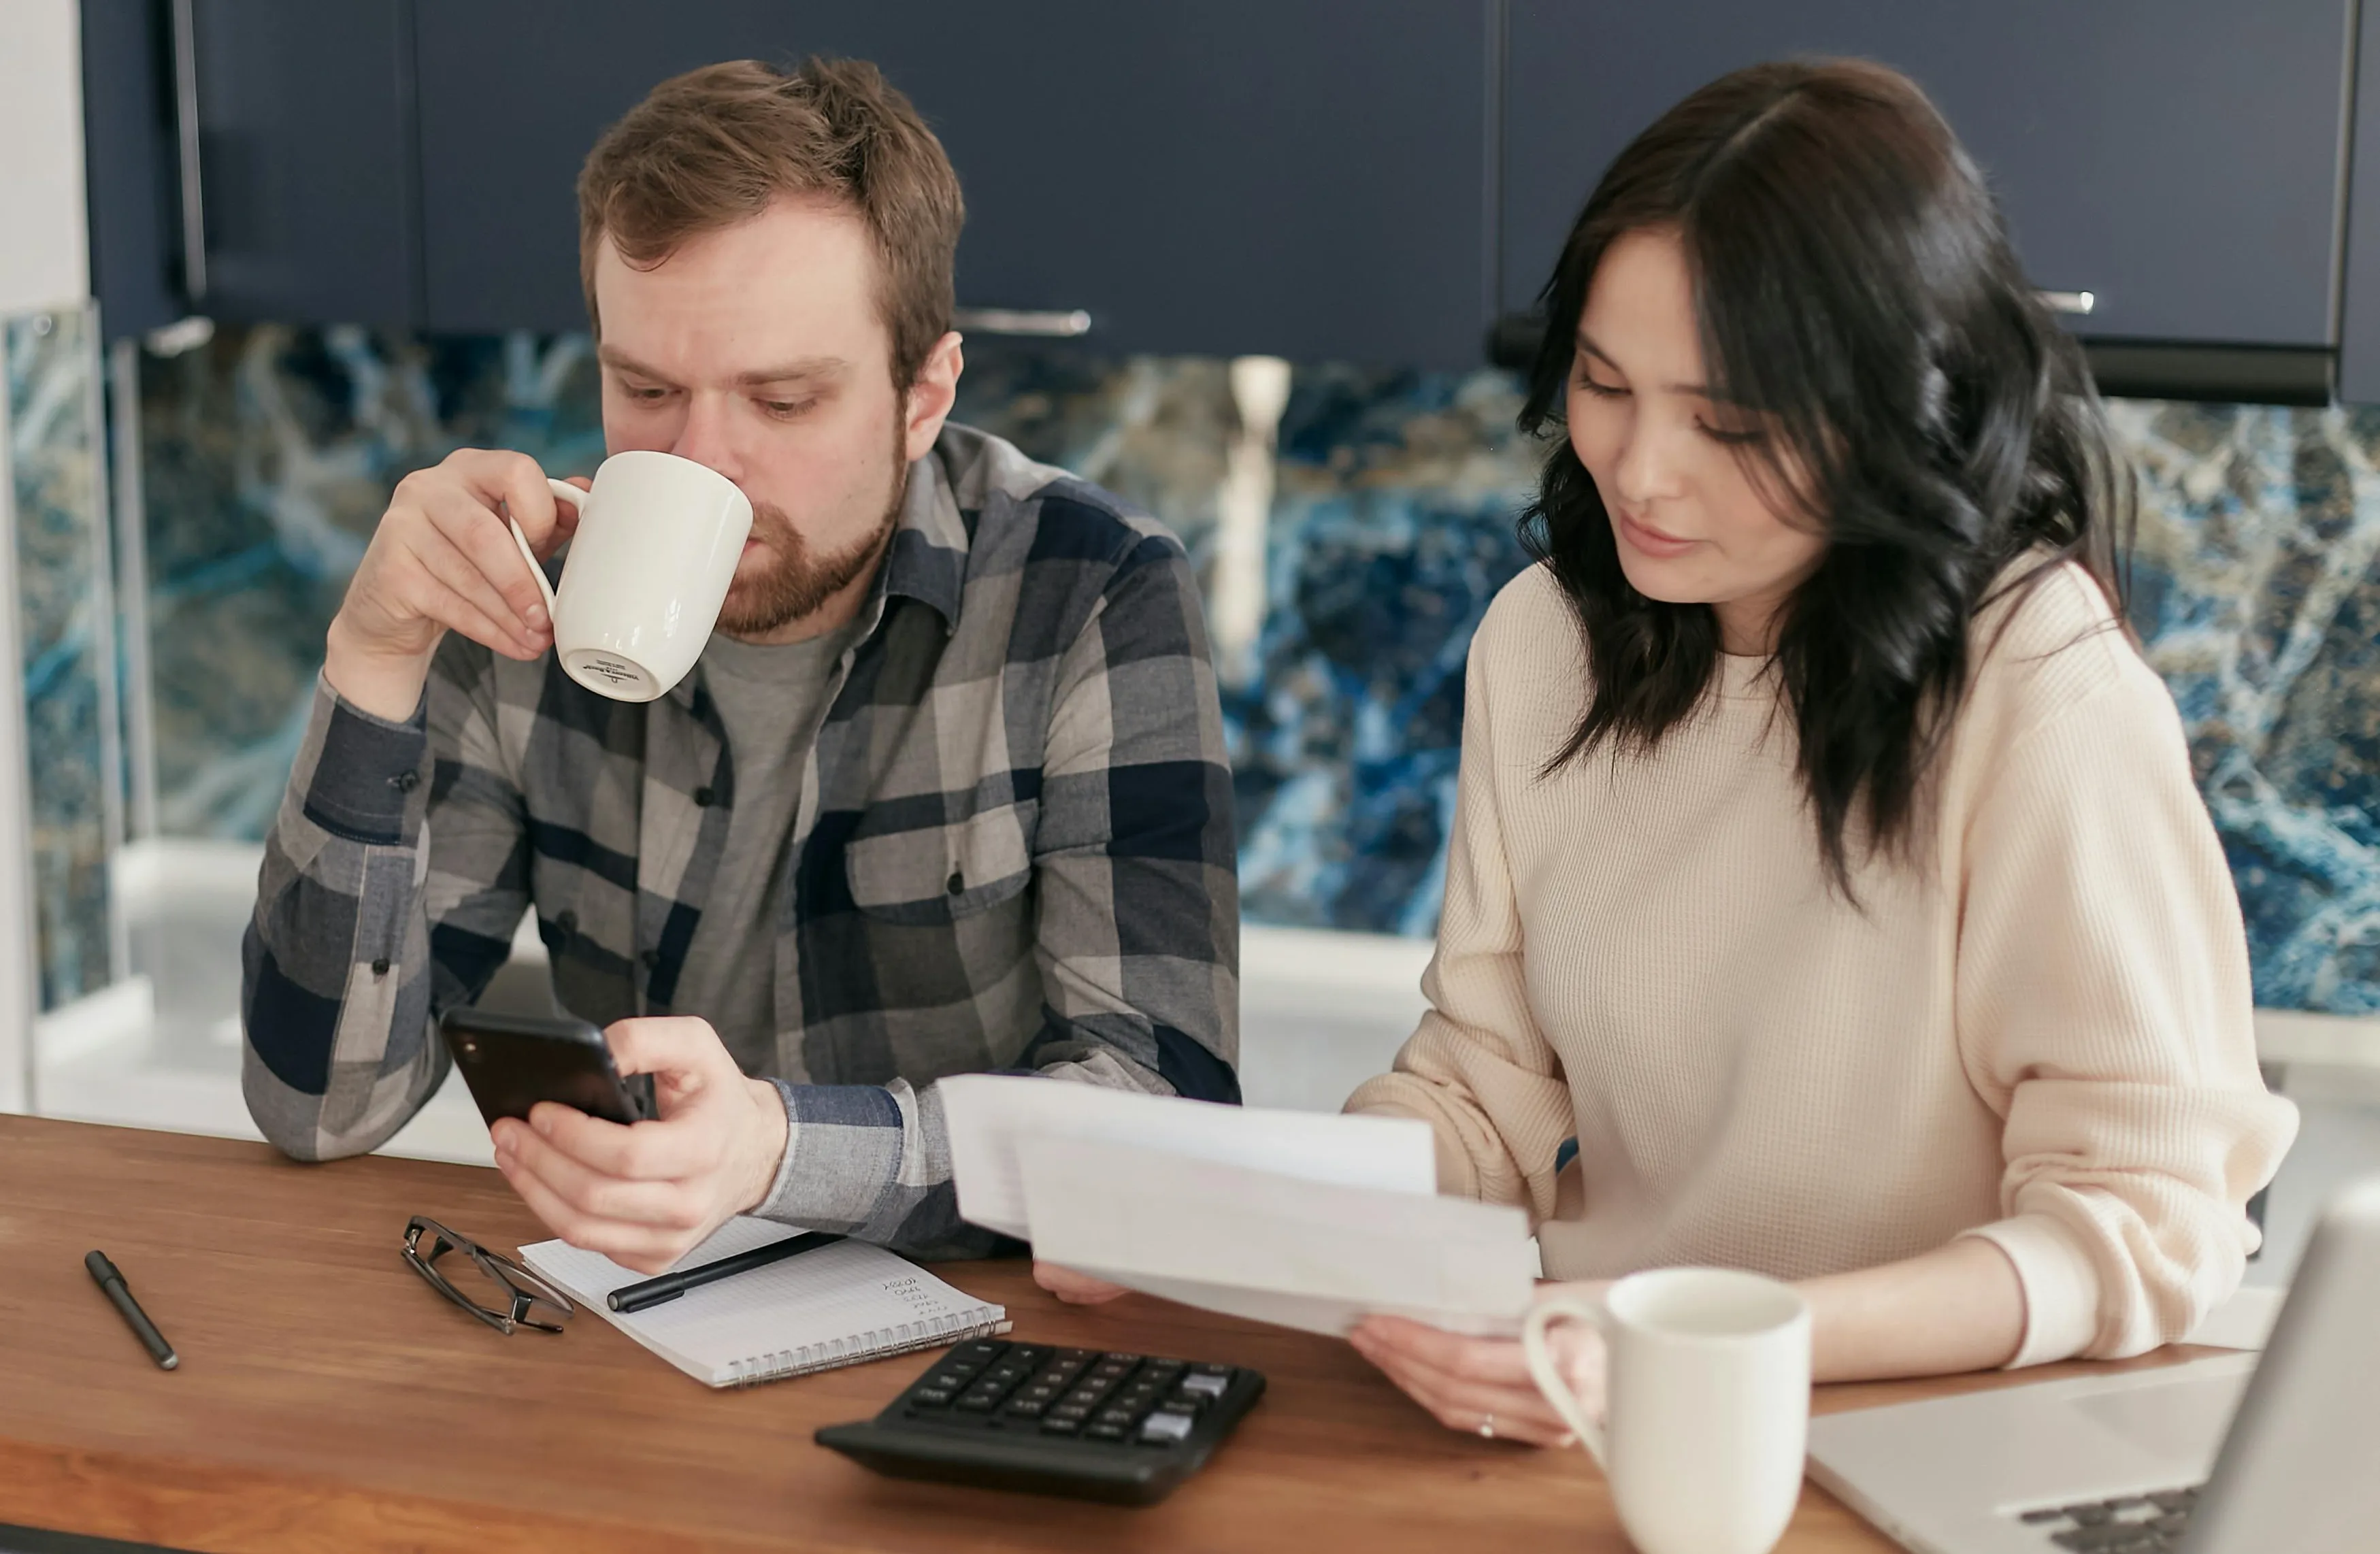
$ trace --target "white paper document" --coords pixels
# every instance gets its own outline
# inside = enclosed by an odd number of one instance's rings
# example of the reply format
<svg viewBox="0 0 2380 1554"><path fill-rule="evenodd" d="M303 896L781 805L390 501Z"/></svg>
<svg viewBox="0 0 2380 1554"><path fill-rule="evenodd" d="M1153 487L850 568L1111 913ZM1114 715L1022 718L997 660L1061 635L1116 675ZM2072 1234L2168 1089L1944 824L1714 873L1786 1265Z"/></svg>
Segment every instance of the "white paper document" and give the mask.
<svg viewBox="0 0 2380 1554"><path fill-rule="evenodd" d="M960 1215L973 1223L1038 1243L1038 1229L1027 1212L1018 1152L1026 1140L1054 1139L1136 1145L1185 1159L1240 1166L1307 1181L1428 1196L1436 1191L1436 1147L1429 1125L1418 1119L1252 1109L1128 1092L1038 1076L971 1074L940 1080Z"/></svg>
<svg viewBox="0 0 2380 1554"><path fill-rule="evenodd" d="M1035 1136L1018 1141L1017 1156L1037 1257L1202 1308L1341 1336L1366 1315L1403 1315L1448 1330L1480 1335L1515 1334L1533 1296L1533 1248L1523 1209L1462 1199L1319 1182L1184 1156L1140 1144Z"/></svg>

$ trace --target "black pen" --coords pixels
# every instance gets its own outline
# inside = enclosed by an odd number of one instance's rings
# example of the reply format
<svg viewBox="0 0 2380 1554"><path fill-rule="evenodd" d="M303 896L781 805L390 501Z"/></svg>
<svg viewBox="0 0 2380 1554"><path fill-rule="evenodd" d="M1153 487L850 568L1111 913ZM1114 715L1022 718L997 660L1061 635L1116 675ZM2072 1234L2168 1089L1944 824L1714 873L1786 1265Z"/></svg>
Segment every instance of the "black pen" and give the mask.
<svg viewBox="0 0 2380 1554"><path fill-rule="evenodd" d="M86 1255L85 1267L162 1369L171 1370L178 1366L178 1355L131 1295L121 1274L103 1252L95 1250Z"/></svg>
<svg viewBox="0 0 2380 1554"><path fill-rule="evenodd" d="M689 1290L841 1241L844 1237L826 1232L809 1232L695 1268L672 1271L614 1291L605 1297L608 1307L616 1313L630 1314L678 1297Z"/></svg>

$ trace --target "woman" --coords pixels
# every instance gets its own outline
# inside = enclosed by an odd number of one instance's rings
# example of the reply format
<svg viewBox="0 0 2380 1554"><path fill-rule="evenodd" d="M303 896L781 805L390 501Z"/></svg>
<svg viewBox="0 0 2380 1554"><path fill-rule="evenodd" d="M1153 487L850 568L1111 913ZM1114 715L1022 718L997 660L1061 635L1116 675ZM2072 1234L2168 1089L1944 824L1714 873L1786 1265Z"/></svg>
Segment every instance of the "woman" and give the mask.
<svg viewBox="0 0 2380 1554"><path fill-rule="evenodd" d="M1522 427L1562 427L1523 531L1538 561L1498 597L1471 648L1458 807L1427 1014L1390 1073L1357 1090L1349 1109L1419 1116L1436 1130L1441 1189L1529 1208L1549 1276L1593 1284L1648 1266L1718 1263L1797 1281L1813 1311L1815 1375L1837 1381L2133 1354L2178 1337L2235 1287L2256 1237L2242 1210L2292 1138L2295 1111L2259 1082L2240 917L2168 696L2125 637L2114 596L2131 492L2079 358L2026 286L1990 198L1942 119L1907 79L1872 64L1818 61L1747 68L1687 98L1621 154L1577 220L1552 280ZM1354 1343L1449 1427L1542 1444L1564 1428L1530 1383L1517 1345L1374 1317ZM1568 1329L1569 1366L1582 1392L1599 1394L1596 1341Z"/></svg>
<svg viewBox="0 0 2380 1554"><path fill-rule="evenodd" d="M1750 67L1696 91L1626 149L1584 209L1551 282L1523 428L1563 427L1524 530L1539 562L1498 597L1471 650L1459 803L1428 1014L1389 1074L1363 1086L1349 1109L1421 1116L1437 1133L1442 1189L1529 1207L1552 1278L1593 1281L1662 1264L1722 1264L1797 1281L1813 1311L1815 1374L1834 1381L2135 1354L2179 1337L2236 1286L2256 1237L2242 1210L2294 1136L2295 1111L2259 1081L2241 918L2169 698L2120 625L2116 578L2131 491L2079 356L2029 290L1975 170L1917 88L1881 66L1819 61ZM1563 1438L1511 1342L1464 1339L1378 1317L1353 1335L1357 1348L1450 1427L1543 1443ZM1592 1340L1572 1336L1574 1378L1598 1391Z"/></svg>

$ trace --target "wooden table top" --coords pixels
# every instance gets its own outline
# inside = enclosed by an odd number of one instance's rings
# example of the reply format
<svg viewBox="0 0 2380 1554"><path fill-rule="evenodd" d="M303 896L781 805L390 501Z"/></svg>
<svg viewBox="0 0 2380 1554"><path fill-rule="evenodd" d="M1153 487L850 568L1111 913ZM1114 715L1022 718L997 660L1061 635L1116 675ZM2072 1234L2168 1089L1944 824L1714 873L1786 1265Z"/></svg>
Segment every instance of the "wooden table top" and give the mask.
<svg viewBox="0 0 2380 1554"><path fill-rule="evenodd" d="M1037 1289L1023 1261L938 1265L938 1275L1009 1308L1017 1339L1254 1365L1269 1378L1267 1396L1202 1472L1159 1506L1135 1509L880 1478L812 1442L818 1426L872 1415L925 1362L908 1356L738 1391L703 1388L587 1313L562 1336L494 1333L439 1299L400 1262L403 1226L418 1212L505 1250L545 1233L492 1170L388 1158L303 1166L257 1144L0 1115L0 1523L205 1551L437 1549L1182 1550L1526 1548L1625 1549L1604 1482L1586 1456L1486 1441L1442 1429L1342 1343L1134 1296L1091 1310L1064 1306ZM182 1357L178 1371L157 1370L80 1266L91 1248L105 1250ZM1784 1550L1888 1550L1891 1546L1815 1486L1806 1486ZM1989 1377L1818 1390L1820 1411L2002 1383Z"/></svg>

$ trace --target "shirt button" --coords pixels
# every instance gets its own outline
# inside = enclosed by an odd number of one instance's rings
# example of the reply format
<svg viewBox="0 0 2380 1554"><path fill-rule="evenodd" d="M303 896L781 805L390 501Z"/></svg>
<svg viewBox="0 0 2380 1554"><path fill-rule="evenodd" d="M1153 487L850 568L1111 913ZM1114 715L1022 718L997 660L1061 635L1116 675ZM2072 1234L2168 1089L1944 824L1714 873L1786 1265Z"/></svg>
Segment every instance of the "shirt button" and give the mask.
<svg viewBox="0 0 2380 1554"><path fill-rule="evenodd" d="M565 936L575 935L577 929L577 918L574 910L565 909L555 917L554 926L559 932Z"/></svg>
<svg viewBox="0 0 2380 1554"><path fill-rule="evenodd" d="M715 803L715 792L710 786L703 786L697 789L692 796L694 802L698 807L708 807Z"/></svg>
<svg viewBox="0 0 2380 1554"><path fill-rule="evenodd" d="M659 950L649 950L641 956L642 964L649 972L656 971L661 964L662 957Z"/></svg>
<svg viewBox="0 0 2380 1554"><path fill-rule="evenodd" d="M385 957L375 959L371 964L371 970L375 977L386 976L391 966L391 962Z"/></svg>
<svg viewBox="0 0 2380 1554"><path fill-rule="evenodd" d="M954 870L949 877L946 882L946 890L948 893L954 896L963 893L965 888L963 872Z"/></svg>
<svg viewBox="0 0 2380 1554"><path fill-rule="evenodd" d="M419 774L417 771L407 770L390 779L391 784L401 792L409 793L417 787L419 783Z"/></svg>

